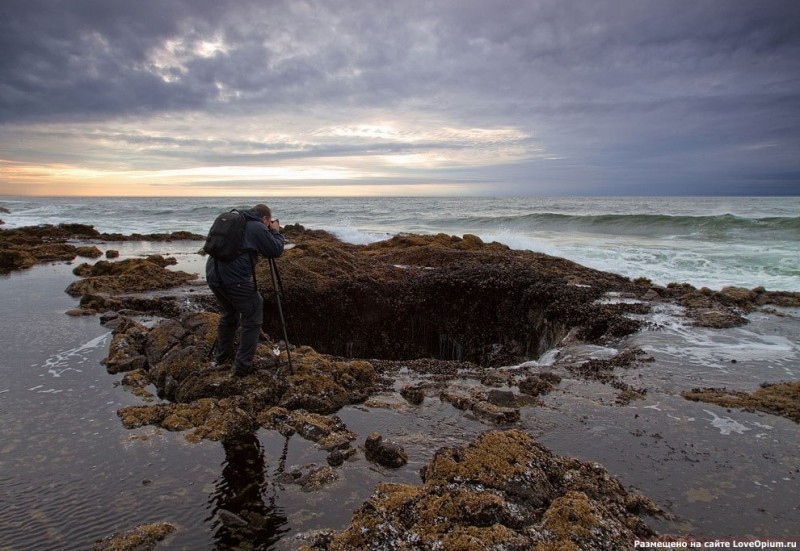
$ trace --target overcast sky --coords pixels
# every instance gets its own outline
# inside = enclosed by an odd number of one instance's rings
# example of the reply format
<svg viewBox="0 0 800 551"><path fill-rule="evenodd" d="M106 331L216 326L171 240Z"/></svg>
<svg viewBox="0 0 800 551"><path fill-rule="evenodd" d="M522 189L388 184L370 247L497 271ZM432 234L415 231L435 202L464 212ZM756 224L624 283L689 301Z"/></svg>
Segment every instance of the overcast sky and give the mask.
<svg viewBox="0 0 800 551"><path fill-rule="evenodd" d="M606 195L800 195L800 0L513 0L238 0L5 0L0 3L0 194L179 195Z"/></svg>

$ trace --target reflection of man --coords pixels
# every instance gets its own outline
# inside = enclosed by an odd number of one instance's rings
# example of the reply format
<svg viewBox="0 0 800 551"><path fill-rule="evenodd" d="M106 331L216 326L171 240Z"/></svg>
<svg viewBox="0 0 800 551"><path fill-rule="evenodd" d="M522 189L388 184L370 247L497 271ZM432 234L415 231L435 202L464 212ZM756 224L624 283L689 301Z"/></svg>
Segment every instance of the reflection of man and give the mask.
<svg viewBox="0 0 800 551"><path fill-rule="evenodd" d="M206 265L206 275L208 284L220 305L221 311L218 327L216 362L220 365L229 361L234 361L234 375L245 376L253 370L252 361L256 351L263 321L263 300L256 287L255 280L255 264L259 254L269 258L279 257L284 249L284 239L280 232L279 220L271 220L271 210L265 204L259 204L250 210L242 211L248 222L245 228L242 252L238 257L226 262L209 258ZM233 349L235 335L241 321L240 343L234 359Z"/></svg>
<svg viewBox="0 0 800 551"><path fill-rule="evenodd" d="M288 529L283 526L287 524L287 519L274 504L274 496L269 497L270 506L265 503L265 490L266 465L262 446L254 432L224 439L222 442L225 453L225 461L212 498L215 534L218 549L227 549L243 547L255 549L270 549Z"/></svg>

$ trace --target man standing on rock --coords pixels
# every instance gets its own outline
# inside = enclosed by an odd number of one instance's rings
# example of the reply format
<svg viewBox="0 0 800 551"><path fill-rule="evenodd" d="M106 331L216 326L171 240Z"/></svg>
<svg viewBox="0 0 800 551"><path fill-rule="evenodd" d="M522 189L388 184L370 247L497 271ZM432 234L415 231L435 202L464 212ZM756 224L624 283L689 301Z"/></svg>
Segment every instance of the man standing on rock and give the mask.
<svg viewBox="0 0 800 551"><path fill-rule="evenodd" d="M218 366L233 360L235 376L243 377L253 371L253 360L262 328L263 316L263 299L257 289L255 281L255 267L259 254L269 258L279 257L284 251L284 238L280 233L279 220L271 220L271 209L263 204L258 204L253 209L240 212L247 218L240 254L232 260L226 262L209 257L206 266L207 283L220 304L221 316L219 320L216 350L216 359ZM233 354L234 338L241 323L240 343L235 358Z"/></svg>

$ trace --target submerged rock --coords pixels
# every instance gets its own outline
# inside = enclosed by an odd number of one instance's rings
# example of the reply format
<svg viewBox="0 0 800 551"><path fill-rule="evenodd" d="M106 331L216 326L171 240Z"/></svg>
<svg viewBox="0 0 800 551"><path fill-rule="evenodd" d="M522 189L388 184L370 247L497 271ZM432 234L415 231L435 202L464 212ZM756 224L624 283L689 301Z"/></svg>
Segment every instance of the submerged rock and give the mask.
<svg viewBox="0 0 800 551"><path fill-rule="evenodd" d="M300 486L302 490L307 492L318 491L327 486L339 480L339 475L336 470L329 466L320 466L315 464L312 464L301 467L294 467L280 474L277 482L293 484Z"/></svg>
<svg viewBox="0 0 800 551"><path fill-rule="evenodd" d="M93 547L93 551L149 551L155 549L158 543L177 530L175 526L169 523L163 522L140 525L139 526L97 541Z"/></svg>
<svg viewBox="0 0 800 551"><path fill-rule="evenodd" d="M290 411L281 407L272 407L258 413L257 419L261 426L274 430L287 437L296 433L308 440L315 442L320 448L329 452L327 459L328 464L332 466L339 466L357 451L349 446L356 438L356 434L349 430L338 416L332 415L328 416L316 414L301 410L297 411Z"/></svg>
<svg viewBox="0 0 800 551"><path fill-rule="evenodd" d="M385 441L379 433L371 433L367 438L365 442L365 454L368 460L383 466L391 468L397 468L405 465L408 461L408 456L403 448L396 443Z"/></svg>
<svg viewBox="0 0 800 551"><path fill-rule="evenodd" d="M488 431L467 446L440 449L422 471L423 486L387 483L379 484L371 497L356 511L349 526L337 534L324 534L303 549L309 550L396 549L606 549L611 550L633 548L634 542L655 535L639 516L661 514L661 510L645 497L629 493L599 465L554 455L523 431Z"/></svg>

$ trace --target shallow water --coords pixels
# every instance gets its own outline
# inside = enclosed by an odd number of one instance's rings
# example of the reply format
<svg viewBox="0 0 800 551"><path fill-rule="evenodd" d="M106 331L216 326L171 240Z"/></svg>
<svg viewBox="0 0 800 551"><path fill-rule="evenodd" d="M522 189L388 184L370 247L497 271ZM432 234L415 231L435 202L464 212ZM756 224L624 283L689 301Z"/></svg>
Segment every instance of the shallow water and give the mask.
<svg viewBox="0 0 800 551"><path fill-rule="evenodd" d="M439 447L461 445L491 427L434 396L415 408L394 393L376 396L366 404L344 408L339 415L362 443L373 430L401 444L411 457L407 466L394 471L371 465L360 454L337 470L340 479L319 492L306 492L294 485L278 483L280 473L294 466L325 463L326 454L298 436L287 439L263 428L245 442L188 444L183 435L146 427L131 431L123 428L115 412L123 406L142 402L118 385L122 375L108 375L102 364L111 337L95 317L74 319L63 314L77 303L62 291L74 278L70 265L52 264L2 277L0 287L5 314L0 321L0 417L0 549L86 549L97 539L145 522L168 521L180 529L158 548L169 549L224 548L242 536L235 517L258 512L261 548L294 549L301 543L296 537L310 530L343 527L379 481L419 484L419 470ZM643 347L656 360L620 374L630 385L649 388L646 399L621 408L613 403L617 393L607 385L565 378L538 408L523 408L521 426L555 452L601 463L626 485L645 493L675 517L648 521L659 531L705 537L797 538L800 455L800 426L792 421L758 412L751 413L683 400L678 392L697 386L719 386L750 391L763 381L797 380L800 373L800 316L797 311L782 310L783 317L756 312L745 327L720 331L687 327L672 307L662 307L650 315L651 329L629 338L625 344ZM181 263L175 269L202 270L196 241L170 244L114 243L124 257L158 252L175 255ZM586 347L560 351L560 356L609 357L614 348ZM396 387L415 382L413 373L402 373ZM540 362L558 363L555 350ZM459 384L475 388L479 383L467 379Z"/></svg>

